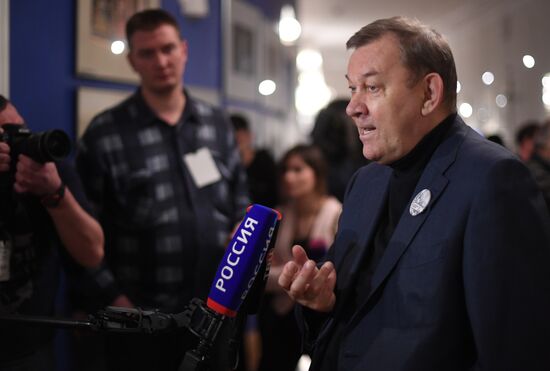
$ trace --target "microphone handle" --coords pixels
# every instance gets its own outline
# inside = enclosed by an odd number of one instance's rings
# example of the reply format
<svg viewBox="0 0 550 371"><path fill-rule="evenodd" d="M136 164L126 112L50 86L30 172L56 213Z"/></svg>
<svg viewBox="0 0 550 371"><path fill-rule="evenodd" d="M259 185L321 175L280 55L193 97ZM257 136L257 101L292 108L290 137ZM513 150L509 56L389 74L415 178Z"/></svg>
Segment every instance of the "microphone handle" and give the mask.
<svg viewBox="0 0 550 371"><path fill-rule="evenodd" d="M243 302L241 311L248 314L257 314L260 309L270 269L273 250L275 246L280 223L277 222L264 260L254 282L250 291Z"/></svg>

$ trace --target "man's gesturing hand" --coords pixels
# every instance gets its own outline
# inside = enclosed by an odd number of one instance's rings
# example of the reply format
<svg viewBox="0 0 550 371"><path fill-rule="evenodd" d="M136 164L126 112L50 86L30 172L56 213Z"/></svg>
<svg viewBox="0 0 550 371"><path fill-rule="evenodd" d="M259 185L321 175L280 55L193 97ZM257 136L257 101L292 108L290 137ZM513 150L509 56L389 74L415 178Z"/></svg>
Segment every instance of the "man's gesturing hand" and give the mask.
<svg viewBox="0 0 550 371"><path fill-rule="evenodd" d="M325 262L319 270L313 260L309 260L307 254L301 246L296 245L292 247L293 260L285 264L278 281L280 286L286 291L291 298L302 305L314 310L321 312L328 312L333 309L335 302L335 298L334 289L336 281L336 272L332 262Z"/></svg>

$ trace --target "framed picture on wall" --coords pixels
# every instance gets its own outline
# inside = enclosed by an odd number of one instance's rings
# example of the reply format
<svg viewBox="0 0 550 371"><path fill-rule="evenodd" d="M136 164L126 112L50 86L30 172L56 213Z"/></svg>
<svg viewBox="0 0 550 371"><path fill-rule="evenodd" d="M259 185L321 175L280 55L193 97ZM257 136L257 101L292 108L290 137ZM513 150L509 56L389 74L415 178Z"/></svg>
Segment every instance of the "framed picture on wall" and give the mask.
<svg viewBox="0 0 550 371"><path fill-rule="evenodd" d="M77 138L80 138L94 116L103 111L113 106L122 101L132 94L135 91L116 90L112 89L85 87L79 87L77 93L77 125L76 132Z"/></svg>
<svg viewBox="0 0 550 371"><path fill-rule="evenodd" d="M268 79L274 81L276 85L276 90L272 95L260 97L261 102L267 107L275 111L288 112L289 108L293 106L293 100L291 99L294 95L291 85L293 81L293 76L290 76L290 72L286 67L289 60L295 60L295 49L290 49L282 45L272 26L266 23L263 28L260 61L260 80Z"/></svg>
<svg viewBox="0 0 550 371"><path fill-rule="evenodd" d="M125 51L117 54L110 50L115 41L125 41L125 24L128 18L135 12L149 8L156 8L160 6L160 0L77 0L77 36L76 71L78 75L96 79L132 83L139 83L138 76L132 70L127 61Z"/></svg>
<svg viewBox="0 0 550 371"><path fill-rule="evenodd" d="M263 18L257 9L250 5L241 1L236 0L224 2L225 6L223 19L225 20L223 27L224 61L224 69L225 93L228 98L253 102L258 99L258 75L260 68L261 33Z"/></svg>
<svg viewBox="0 0 550 371"><path fill-rule="evenodd" d="M255 74L256 66L255 53L256 55L255 40L255 35L251 29L235 22L232 27L233 37L231 45L233 52L233 58L232 62L233 66L233 72L244 77L253 77Z"/></svg>

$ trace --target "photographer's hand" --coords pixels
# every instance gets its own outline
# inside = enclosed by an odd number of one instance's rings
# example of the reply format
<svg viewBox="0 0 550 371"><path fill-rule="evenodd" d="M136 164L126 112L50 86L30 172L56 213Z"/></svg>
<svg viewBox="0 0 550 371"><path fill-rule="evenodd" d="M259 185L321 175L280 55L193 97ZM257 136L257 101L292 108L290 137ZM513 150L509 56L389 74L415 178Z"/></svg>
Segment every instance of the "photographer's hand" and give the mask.
<svg viewBox="0 0 550 371"><path fill-rule="evenodd" d="M111 304L111 306L128 308L132 308L136 307L134 305L129 299L126 295L124 295L122 294L115 298Z"/></svg>
<svg viewBox="0 0 550 371"><path fill-rule="evenodd" d="M99 223L86 212L77 202L69 189L67 187L61 200L55 205L45 205L42 197L42 202L52 219L63 244L71 256L79 263L87 267L95 267L99 265L103 257L104 235ZM18 160L14 186L15 191L19 193L29 193L38 197L54 194L60 187L62 183L56 165L52 162L41 164L24 155L19 155Z"/></svg>
<svg viewBox="0 0 550 371"><path fill-rule="evenodd" d="M8 144L0 141L0 172L5 172L9 170L10 162L10 149ZM0 126L0 136L3 132L3 131Z"/></svg>
<svg viewBox="0 0 550 371"><path fill-rule="evenodd" d="M57 169L54 163L50 162L43 164L39 163L24 155L19 155L17 165L14 188L17 193L29 193L38 196L52 194L60 187L62 182L57 171Z"/></svg>

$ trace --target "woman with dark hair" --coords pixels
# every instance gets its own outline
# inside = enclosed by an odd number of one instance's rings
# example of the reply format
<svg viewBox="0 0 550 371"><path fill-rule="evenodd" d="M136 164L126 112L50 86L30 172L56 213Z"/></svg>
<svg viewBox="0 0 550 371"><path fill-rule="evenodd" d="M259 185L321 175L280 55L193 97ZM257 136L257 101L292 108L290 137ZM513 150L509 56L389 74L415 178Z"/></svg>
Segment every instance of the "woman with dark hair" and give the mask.
<svg viewBox="0 0 550 371"><path fill-rule="evenodd" d="M276 283L283 265L292 258L290 247L298 243L305 248L311 258L317 260L321 260L333 241L342 204L334 197L328 195L326 177L327 165L321 152L315 145L299 145L287 151L280 161L280 178L281 194L283 202L277 209L282 213L283 217L279 231L267 287L269 293L268 300L260 317L263 342L263 354L259 370L294 371L301 354L300 333L294 318L293 310L294 304L288 296Z"/></svg>
<svg viewBox="0 0 550 371"><path fill-rule="evenodd" d="M357 170L368 163L362 153L362 144L358 137L357 130L352 120L346 113L346 108L350 99L335 99L325 108L320 111L315 119L314 127L310 135L312 143L319 147L327 162L327 181L328 193L334 196L342 203L348 181Z"/></svg>

